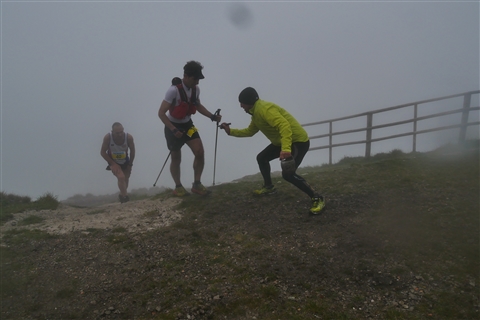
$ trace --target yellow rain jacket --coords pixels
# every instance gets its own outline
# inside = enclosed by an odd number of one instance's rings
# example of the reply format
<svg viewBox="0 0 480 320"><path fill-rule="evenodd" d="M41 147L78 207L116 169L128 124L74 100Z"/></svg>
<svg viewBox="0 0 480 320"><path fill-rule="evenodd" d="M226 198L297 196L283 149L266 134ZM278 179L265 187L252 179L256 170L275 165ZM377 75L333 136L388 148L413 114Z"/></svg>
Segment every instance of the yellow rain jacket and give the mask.
<svg viewBox="0 0 480 320"><path fill-rule="evenodd" d="M281 146L281 150L287 152L291 152L291 145L295 142L305 142L309 140L307 132L305 130L291 114L276 104L259 99L249 111L252 116L251 122L247 128L243 129L230 129L230 135L237 137L250 137L261 131L271 142L274 146Z"/></svg>

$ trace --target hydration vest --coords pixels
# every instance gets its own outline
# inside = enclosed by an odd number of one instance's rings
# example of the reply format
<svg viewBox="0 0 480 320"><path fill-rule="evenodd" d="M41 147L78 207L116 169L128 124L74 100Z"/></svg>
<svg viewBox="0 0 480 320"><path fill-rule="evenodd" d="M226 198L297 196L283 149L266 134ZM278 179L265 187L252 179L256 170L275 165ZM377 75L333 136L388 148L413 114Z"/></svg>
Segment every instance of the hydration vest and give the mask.
<svg viewBox="0 0 480 320"><path fill-rule="evenodd" d="M192 87L190 102L188 98L182 83L175 85L179 92L181 99L181 103L175 106L175 103L173 103L169 110L171 116L177 119L184 119L187 115L191 115L196 113L196 104L197 100L196 93L196 86Z"/></svg>

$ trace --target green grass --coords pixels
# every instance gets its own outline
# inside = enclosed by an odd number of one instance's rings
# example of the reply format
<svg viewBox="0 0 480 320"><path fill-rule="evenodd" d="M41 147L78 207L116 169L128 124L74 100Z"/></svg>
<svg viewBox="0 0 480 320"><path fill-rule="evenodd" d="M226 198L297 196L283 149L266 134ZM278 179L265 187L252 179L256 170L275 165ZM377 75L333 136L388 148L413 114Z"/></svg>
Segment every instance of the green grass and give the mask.
<svg viewBox="0 0 480 320"><path fill-rule="evenodd" d="M358 158L346 158L332 166L309 167L306 178L312 186L326 193L328 198L334 198L356 196L361 201L362 197L374 197L375 207L368 209L362 215L363 223L360 229L351 229L362 239L357 244L359 249L368 250L375 247L381 254L365 261L364 270L383 264L383 256L392 254L404 257L406 263L391 270L392 274L400 278L406 277L413 270L419 274L428 274L435 278L440 278L446 274L454 276L461 283L466 283L472 276L479 284L479 182L478 153L462 157L441 159L434 154L406 154L397 149L389 153L376 155L370 159ZM249 178L234 184L226 184L213 188L215 199L192 197L184 200L180 207L187 212L193 212L207 221L212 221L222 215L221 210L215 209L214 202L219 202L234 212L248 217L248 212L243 211L246 203L252 212L282 206L285 201L294 201L303 195L287 184L281 182L279 190L281 194L279 203L272 204L268 198L260 199L249 198L250 191L258 187L259 181ZM439 319L458 318L471 318L476 315L470 301L463 301L457 294L438 291L441 303L425 314L435 314ZM268 248L258 251L263 245L261 240L269 240L262 232L245 234L236 232L228 236L243 251L248 252L248 258L271 256L275 251ZM389 310L383 315L388 319L418 319L424 317L416 314L408 315L401 311ZM174 224L178 228L194 230L197 226L187 213L184 219ZM258 293L262 300L275 297L277 293L273 286L265 286ZM245 308L259 308L254 302L245 298L241 301ZM227 263L228 259L217 252L211 261ZM309 251L313 254L327 254L316 249ZM344 268L347 276L351 273L351 265ZM271 266L267 263L260 267L266 270ZM292 314L286 313L282 317L294 318ZM274 177L275 184L283 180ZM266 311L261 318L269 318ZM353 318L345 313L342 318ZM291 262L299 261L294 258L288 258ZM250 278L242 274L241 279ZM276 213L272 210L266 216ZM340 233L337 239L343 239ZM240 316L243 311L237 311ZM231 202L232 197L236 202Z"/></svg>
<svg viewBox="0 0 480 320"><path fill-rule="evenodd" d="M55 210L58 208L59 204L57 197L49 193L47 193L36 200L32 202L30 197L24 196L20 196L12 194L7 194L4 192L0 192L0 223L3 224L8 221L13 219L15 213L18 213L31 210L37 211L42 210Z"/></svg>
<svg viewBox="0 0 480 320"><path fill-rule="evenodd" d="M25 229L19 228L21 229L13 229L5 232L5 233L2 239L8 243L17 244L25 243L29 241L38 241L54 239L58 237L50 234L46 232L34 229L34 230Z"/></svg>
<svg viewBox="0 0 480 320"><path fill-rule="evenodd" d="M35 215L31 215L19 221L18 225L21 226L23 226L35 224L42 223L45 219L41 217Z"/></svg>

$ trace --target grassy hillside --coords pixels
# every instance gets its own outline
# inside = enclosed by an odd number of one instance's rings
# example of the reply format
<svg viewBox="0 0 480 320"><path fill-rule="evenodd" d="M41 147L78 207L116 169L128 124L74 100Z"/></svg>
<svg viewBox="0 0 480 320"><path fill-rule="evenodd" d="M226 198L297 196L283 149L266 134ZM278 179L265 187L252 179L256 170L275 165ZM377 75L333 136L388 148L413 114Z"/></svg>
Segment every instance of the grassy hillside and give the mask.
<svg viewBox="0 0 480 320"><path fill-rule="evenodd" d="M299 172L327 198L327 210L318 216L308 214L309 198L280 178L274 178L279 193L261 198L252 196L251 191L262 183L254 179L215 186L211 195L204 198L193 195L184 199L180 205L184 218L171 226L143 234L131 234L122 229L90 230L59 236L20 229L3 234L0 250L2 283L0 293L2 319L351 319L477 319L479 315L480 254L479 241L479 164L478 149L467 152L447 148L424 154L405 154L399 151L378 155L368 160L361 158L347 158L332 166L302 168ZM152 200L170 197L170 192L156 195Z"/></svg>
<svg viewBox="0 0 480 320"><path fill-rule="evenodd" d="M23 212L28 210L32 210L57 209L59 202L55 196L49 193L47 193L36 200L32 201L30 197L26 196L20 196L12 194L8 194L4 192L0 192L0 225L12 219L13 218L13 214Z"/></svg>

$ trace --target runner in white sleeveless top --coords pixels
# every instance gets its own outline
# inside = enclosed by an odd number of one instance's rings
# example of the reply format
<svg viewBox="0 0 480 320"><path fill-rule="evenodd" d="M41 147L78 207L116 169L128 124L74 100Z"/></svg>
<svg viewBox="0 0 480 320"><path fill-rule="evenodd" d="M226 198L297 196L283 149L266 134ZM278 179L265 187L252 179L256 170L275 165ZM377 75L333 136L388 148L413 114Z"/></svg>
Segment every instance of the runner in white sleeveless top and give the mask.
<svg viewBox="0 0 480 320"><path fill-rule="evenodd" d="M128 185L135 156L135 147L132 135L125 132L122 124L115 122L112 126L112 131L104 136L101 151L101 156L108 162L107 170L111 170L113 174L117 177L119 191L120 189L119 199L121 203L129 201L129 198L127 192Z"/></svg>

